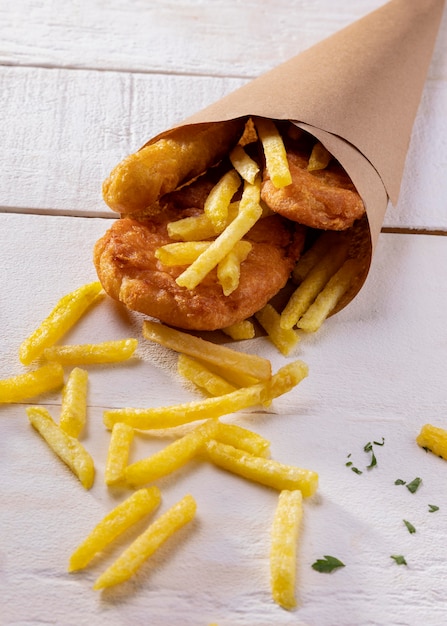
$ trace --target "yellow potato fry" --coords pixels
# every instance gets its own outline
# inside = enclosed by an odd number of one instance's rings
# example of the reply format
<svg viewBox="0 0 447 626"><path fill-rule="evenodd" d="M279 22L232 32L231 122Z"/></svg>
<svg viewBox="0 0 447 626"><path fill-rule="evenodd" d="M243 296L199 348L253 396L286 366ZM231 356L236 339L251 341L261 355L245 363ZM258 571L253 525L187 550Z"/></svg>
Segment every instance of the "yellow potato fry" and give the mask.
<svg viewBox="0 0 447 626"><path fill-rule="evenodd" d="M258 220L262 214L262 210L259 203L260 191L260 180L254 185L245 182L244 191L239 206L239 213L231 223L217 237L211 244L206 251L201 254L186 270L179 275L176 281L179 286L183 286L189 289L194 289L212 269L214 269L218 264L233 248L237 241L240 241L245 234L249 231Z"/></svg>
<svg viewBox="0 0 447 626"><path fill-rule="evenodd" d="M96 344L61 345L48 348L44 350L44 357L49 361L55 361L65 365L82 365L119 362L129 359L133 354L138 344L138 340L133 338L113 341L108 341Z"/></svg>
<svg viewBox="0 0 447 626"><path fill-rule="evenodd" d="M332 277L327 284L297 323L298 328L306 332L316 332L332 311L341 298L346 292L350 286L360 270L359 262L355 259L348 259L338 271Z"/></svg>
<svg viewBox="0 0 447 626"><path fill-rule="evenodd" d="M280 325L280 315L271 304L267 304L259 311L255 315L256 318L267 333L268 336L272 343L278 348L280 352L286 356L295 348L299 340L299 334L293 329L283 329Z"/></svg>
<svg viewBox="0 0 447 626"><path fill-rule="evenodd" d="M251 339L255 336L255 329L253 323L249 320L245 320L235 323L228 327L222 329L222 331L236 341L246 340Z"/></svg>
<svg viewBox="0 0 447 626"><path fill-rule="evenodd" d="M187 242L177 242L165 245L159 248L155 252L155 257L161 261L163 265L169 266L182 265L188 265L195 261L199 255L203 253L209 246L211 242L199 241L189 241Z"/></svg>
<svg viewBox="0 0 447 626"><path fill-rule="evenodd" d="M138 490L108 513L94 528L81 544L77 548L70 557L68 571L76 571L85 568L96 555L134 524L153 511L158 507L161 501L161 493L157 486Z"/></svg>
<svg viewBox="0 0 447 626"><path fill-rule="evenodd" d="M256 378L248 373L239 371L240 372L236 372L229 369L224 364L221 366L215 363L207 364L209 369L229 382L236 388L247 387L258 383L259 379Z"/></svg>
<svg viewBox="0 0 447 626"><path fill-rule="evenodd" d="M63 386L64 380L64 374L62 366L56 363L50 363L44 365L36 370L13 376L9 378L0 380L0 403L10 403L19 402L34 397L43 393L55 390Z"/></svg>
<svg viewBox="0 0 447 626"><path fill-rule="evenodd" d="M343 233L336 231L323 231L318 237L311 247L300 257L292 272L292 278L295 283L301 283L308 274L322 258L327 251L343 237Z"/></svg>
<svg viewBox="0 0 447 626"><path fill-rule="evenodd" d="M169 327L157 322L147 320L143 324L143 336L147 339L153 341L173 350L187 355L236 373L247 374L259 380L268 380L271 376L271 365L269 360L257 355L242 353L222 345L215 344L209 341Z"/></svg>
<svg viewBox="0 0 447 626"><path fill-rule="evenodd" d="M19 348L19 356L20 360L24 365L28 365L42 354L45 348L50 347L66 333L79 319L84 314L87 309L102 294L102 285L98 282L93 282L82 286L76 290L62 297L48 316L43 320L38 328L26 339L22 343Z"/></svg>
<svg viewBox="0 0 447 626"><path fill-rule="evenodd" d="M189 241L199 241L216 237L216 230L206 214L205 213L184 218L168 223L167 228L169 237L174 240ZM239 202L233 202L229 205L227 221L224 227L233 221L239 211Z"/></svg>
<svg viewBox="0 0 447 626"><path fill-rule="evenodd" d="M124 479L124 473L127 466L130 452L130 447L134 437L134 429L126 424L118 422L113 427L109 444L105 470L105 483L110 486L117 485L121 483Z"/></svg>
<svg viewBox="0 0 447 626"><path fill-rule="evenodd" d="M254 123L263 147L266 163L266 167L273 185L277 188L281 188L291 184L292 180L289 168L286 152L283 141L273 121L265 118L256 118Z"/></svg>
<svg viewBox="0 0 447 626"><path fill-rule="evenodd" d="M149 457L140 460L126 467L124 475L126 483L132 487L138 487L158 479L174 472L194 458L202 449L204 445L214 434L216 427L215 420L208 420L190 432L171 443Z"/></svg>
<svg viewBox="0 0 447 626"><path fill-rule="evenodd" d="M205 202L204 209L205 214L213 225L217 233L222 231L227 222L228 216L228 209L234 195L240 186L241 180L238 174L235 170L229 170L219 181L213 188L209 194Z"/></svg>
<svg viewBox="0 0 447 626"><path fill-rule="evenodd" d="M81 443L76 438L72 437L60 429L55 423L47 410L42 407L35 406L27 408L27 412L28 418L33 427L37 430L53 451L71 470L78 478L85 489L90 489L93 485L95 473L94 463L92 458Z"/></svg>
<svg viewBox="0 0 447 626"><path fill-rule="evenodd" d="M250 430L235 424L230 424L218 422L214 439L221 443L227 444L245 451L256 456L268 457L269 453L270 441L258 434Z"/></svg>
<svg viewBox="0 0 447 626"><path fill-rule="evenodd" d="M217 267L217 274L218 280L222 287L224 295L227 296L238 288L240 276L240 266L246 259L252 248L252 244L247 241L238 241L233 248L219 263Z"/></svg>
<svg viewBox="0 0 447 626"><path fill-rule="evenodd" d="M295 587L296 585L297 545L303 511L301 491L297 490L292 491L284 490L280 492L271 530L270 569L270 576L272 595L275 602L286 609L293 609L296 605Z"/></svg>
<svg viewBox="0 0 447 626"><path fill-rule="evenodd" d="M258 165L247 153L242 146L238 145L230 152L230 161L235 169L243 179L252 184L253 184L260 169Z"/></svg>
<svg viewBox="0 0 447 626"><path fill-rule="evenodd" d="M308 171L313 171L325 169L329 164L331 160L332 156L330 152L318 141L314 145L309 159L308 168L307 166Z"/></svg>
<svg viewBox="0 0 447 626"><path fill-rule="evenodd" d="M347 244L343 241L343 245L335 246L329 249L328 251L309 273L303 281L293 293L281 314L280 324L283 329L292 329L330 279L340 268L345 260L347 253Z"/></svg>
<svg viewBox="0 0 447 626"><path fill-rule="evenodd" d="M139 430L147 430L173 427L208 418L215 418L260 404L269 404L272 399L288 391L299 383L307 374L307 367L301 360L287 365L282 368L268 381L239 389L233 392L217 397L175 405L145 409L130 408L114 409L104 411L103 418L104 423L107 428L112 428L115 423L121 421Z"/></svg>
<svg viewBox="0 0 447 626"><path fill-rule="evenodd" d="M187 495L152 523L118 558L96 581L93 588L98 589L109 587L128 580L155 551L170 537L178 530L194 518L196 511L196 503L192 495Z"/></svg>
<svg viewBox="0 0 447 626"><path fill-rule="evenodd" d="M79 368L74 368L71 372L69 376L63 392L60 419L59 425L62 430L72 437L79 437L86 423L87 401L88 371Z"/></svg>
<svg viewBox="0 0 447 626"><path fill-rule="evenodd" d="M447 430L428 424L423 425L419 434L417 437L416 441L418 445L429 450L436 455L447 461Z"/></svg>
<svg viewBox="0 0 447 626"><path fill-rule="evenodd" d="M235 391L236 387L231 384L223 378L210 370L202 363L184 354L180 354L178 358L178 372L187 379L199 387L205 390L212 396L220 396Z"/></svg>
<svg viewBox="0 0 447 626"><path fill-rule="evenodd" d="M303 497L308 497L314 494L318 485L318 474L314 471L283 464L274 460L252 455L247 452L212 439L204 444L208 458L216 465L224 469L247 479L280 490L301 490Z"/></svg>

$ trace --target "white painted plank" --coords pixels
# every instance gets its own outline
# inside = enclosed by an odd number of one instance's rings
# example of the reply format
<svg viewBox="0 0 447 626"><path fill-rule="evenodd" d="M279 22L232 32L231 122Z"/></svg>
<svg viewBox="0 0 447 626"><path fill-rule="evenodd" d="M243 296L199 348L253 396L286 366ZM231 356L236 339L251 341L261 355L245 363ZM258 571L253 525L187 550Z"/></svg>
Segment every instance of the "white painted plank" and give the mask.
<svg viewBox="0 0 447 626"><path fill-rule="evenodd" d="M382 234L368 282L350 307L327 322L319 334L302 338L296 356L310 364L310 376L293 392L275 401L269 412L250 412L230 418L271 438L273 458L317 470L320 475L319 495L305 503L304 525L299 547L298 584L299 609L289 614L275 606L270 599L268 561L270 524L276 500L274 492L196 463L176 476L159 482L164 495L163 510L189 491L198 501L198 520L145 566L134 582L98 597L91 588L94 579L127 543L129 536L78 576L65 572L68 555L95 523L129 492L107 490L102 482L109 435L101 424L103 406L168 403L198 396L183 386L173 371L174 360L160 348L142 351L138 362L112 367L90 367L89 426L82 441L95 458L98 475L93 491L85 492L27 424L24 405L0 407L2 429L0 461L0 534L2 541L0 568L5 623L54 623L120 626L124 623L192 625L215 622L233 626L318 624L322 626L390 623L390 615L399 615L399 624L438 626L444 613L444 597L439 592L446 575L445 534L447 495L445 488L445 462L419 449L413 440L424 422L444 425L447 406L445 387L446 306L447 248L447 237ZM109 223L102 219L1 214L0 223L3 346L0 373L3 377L19 371L16 347L63 293L95 278L90 258L93 243ZM115 338L138 333L140 319L127 315L108 301L91 311L69 337L70 341ZM313 571L310 564L327 553L344 560L346 568L328 576ZM287 361L262 338L237 347L271 357L275 368ZM132 453L137 459L167 443L138 438ZM385 437L385 446L375 448L379 466L369 471L365 443ZM398 478L408 481L420 475L424 483L416 495L393 483ZM61 397L53 394L43 399L56 419ZM365 473L356 476L345 464L348 456ZM409 566L397 566L389 556L403 553ZM407 518L418 530L410 536L403 523ZM428 513L428 503L440 506L438 513Z"/></svg>
<svg viewBox="0 0 447 626"><path fill-rule="evenodd" d="M0 90L5 96L0 118L3 129L3 169L0 181L0 206L3 211L38 211L64 214L113 216L101 199L101 185L111 168L127 154L139 148L146 140L243 84L244 79L169 76L21 68L0 68ZM429 81L425 89L409 150L399 203L389 209L383 226L407 228L447 229L447 214L444 209L444 199L447 195L446 160L447 123L445 113L447 109L447 81Z"/></svg>

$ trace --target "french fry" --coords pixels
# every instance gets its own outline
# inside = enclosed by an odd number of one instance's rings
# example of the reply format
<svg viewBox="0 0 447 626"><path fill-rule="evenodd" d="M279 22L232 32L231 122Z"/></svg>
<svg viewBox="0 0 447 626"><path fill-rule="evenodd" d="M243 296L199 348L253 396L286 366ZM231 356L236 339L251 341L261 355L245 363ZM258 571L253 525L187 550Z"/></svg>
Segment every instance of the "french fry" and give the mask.
<svg viewBox="0 0 447 626"><path fill-rule="evenodd" d="M429 450L436 455L447 461L447 430L428 424L422 425L422 427L417 437L416 441L418 445Z"/></svg>
<svg viewBox="0 0 447 626"><path fill-rule="evenodd" d="M287 356L296 346L300 338L297 332L293 329L282 329L280 323L280 314L276 311L272 305L268 303L260 310L255 315L255 317L267 333L268 336L271 341L279 350L283 355Z"/></svg>
<svg viewBox="0 0 447 626"><path fill-rule="evenodd" d="M190 432L171 443L149 457L140 460L126 467L124 477L127 484L132 487L136 487L141 486L172 473L177 470L195 457L203 447L203 446L214 434L216 426L215 421L211 419L200 425Z"/></svg>
<svg viewBox="0 0 447 626"><path fill-rule="evenodd" d="M22 343L19 348L19 356L20 360L24 365L28 365L42 354L45 348L51 346L57 341L77 322L87 309L98 297L103 295L101 283L97 282L93 282L82 286L76 290L62 297L48 316L44 319L36 330L26 339Z"/></svg>
<svg viewBox="0 0 447 626"><path fill-rule="evenodd" d="M49 361L55 361L63 365L82 365L106 363L120 362L128 359L132 356L138 344L138 340L133 338L111 341L94 344L60 345L51 347L44 350L44 357Z"/></svg>
<svg viewBox="0 0 447 626"><path fill-rule="evenodd" d="M180 354L178 358L178 372L187 379L199 387L205 390L212 396L220 396L235 391L236 387L231 384L223 378L210 370L201 362L184 354Z"/></svg>
<svg viewBox="0 0 447 626"><path fill-rule="evenodd" d="M326 285L297 323L298 328L306 332L316 332L335 307L339 300L346 292L360 270L360 262L356 259L348 259L342 266L330 279Z"/></svg>
<svg viewBox="0 0 447 626"><path fill-rule="evenodd" d="M72 437L79 437L86 423L87 400L88 371L76 367L71 372L68 378L63 392L60 418L59 425L62 430Z"/></svg>
<svg viewBox="0 0 447 626"><path fill-rule="evenodd" d="M199 255L203 253L209 246L211 242L199 241L190 241L186 242L178 242L167 244L159 248L155 252L155 257L160 260L162 264L167 266L188 265L195 261Z"/></svg>
<svg viewBox="0 0 447 626"><path fill-rule="evenodd" d="M344 235L338 231L323 231L318 237L313 244L298 260L292 272L292 278L294 282L298 284L301 283L329 249Z"/></svg>
<svg viewBox="0 0 447 626"><path fill-rule="evenodd" d="M255 334L255 329L253 323L249 320L242 320L244 321L234 323L230 326L223 328L222 331L236 341L246 340L254 338Z"/></svg>
<svg viewBox="0 0 447 626"><path fill-rule="evenodd" d="M318 140L314 145L311 153L307 167L308 171L313 171L325 169L329 164L332 158L331 154Z"/></svg>
<svg viewBox="0 0 447 626"><path fill-rule="evenodd" d="M95 473L94 463L92 458L81 443L75 438L67 434L56 425L48 411L42 407L34 406L27 408L28 418L31 424L39 433L53 451L71 470L77 477L85 489L90 489L93 485Z"/></svg>
<svg viewBox="0 0 447 626"><path fill-rule="evenodd" d="M126 424L118 422L113 427L111 434L106 462L105 473L105 483L110 486L117 485L124 481L124 477L125 469L128 463L130 449L134 436L134 429Z"/></svg>
<svg viewBox="0 0 447 626"><path fill-rule="evenodd" d="M189 289L194 289L212 269L214 269L218 264L233 248L237 241L241 240L243 236L247 233L258 220L262 214L262 210L259 204L260 194L260 180L253 185L245 183L243 192L239 207L239 213L231 223L213 241L206 251L201 254L186 270L179 275L176 281L179 286L183 286Z"/></svg>
<svg viewBox="0 0 447 626"><path fill-rule="evenodd" d="M196 503L192 495L187 495L152 523L118 558L96 581L93 588L97 590L102 588L109 587L128 580L157 549L178 530L194 518L196 511Z"/></svg>
<svg viewBox="0 0 447 626"><path fill-rule="evenodd" d="M280 462L262 457L253 455L229 445L211 439L205 443L205 449L208 457L215 465L249 480L265 485L278 490L301 490L303 497L308 497L314 494L318 485L318 474L314 471L280 463Z"/></svg>
<svg viewBox="0 0 447 626"><path fill-rule="evenodd" d="M57 363L48 363L35 370L13 376L9 378L0 380L0 403L13 403L22 401L50 391L53 391L63 386L64 380L64 374L62 366Z"/></svg>
<svg viewBox="0 0 447 626"><path fill-rule="evenodd" d="M216 233L222 232L228 220L228 209L232 199L241 184L241 180L236 170L232 169L224 175L213 188L207 197L205 202L204 209L205 214L213 225Z"/></svg>
<svg viewBox="0 0 447 626"><path fill-rule="evenodd" d="M211 342L184 332L169 327L157 322L146 320L143 324L143 336L148 340L153 341L173 350L187 355L236 373L246 374L259 380L268 380L271 375L271 366L270 361L257 355L242 353L222 345L215 344Z"/></svg>
<svg viewBox="0 0 447 626"><path fill-rule="evenodd" d="M157 486L138 490L108 513L93 529L72 554L69 560L68 571L72 572L85 568L93 558L129 528L158 507L161 501L161 493Z"/></svg>
<svg viewBox="0 0 447 626"><path fill-rule="evenodd" d="M281 314L280 324L282 328L287 329L293 328L329 280L340 268L345 260L347 253L347 245L344 241L343 244L331 247L326 253L308 274L301 284L299 285L290 298Z"/></svg>
<svg viewBox="0 0 447 626"><path fill-rule="evenodd" d="M256 177L260 170L258 165L247 153L242 146L238 145L230 152L230 161L235 169L243 179L252 184L254 183Z"/></svg>
<svg viewBox="0 0 447 626"><path fill-rule="evenodd" d="M240 266L246 259L252 248L252 244L250 242L241 240L237 242L231 251L218 263L217 270L217 274L218 280L222 287L224 295L227 296L231 294L238 287L240 278Z"/></svg>
<svg viewBox="0 0 447 626"><path fill-rule="evenodd" d="M131 408L113 409L104 411L103 420L106 427L111 429L116 422L123 422L139 430L146 430L168 428L185 424L198 420L218 417L261 404L268 405L272 399L287 392L299 383L308 374L308 368L301 360L288 364L282 368L268 381L239 389L233 392L217 397L175 405L145 409Z"/></svg>
<svg viewBox="0 0 447 626"><path fill-rule="evenodd" d="M229 424L218 421L214 437L218 442L233 446L256 456L267 457L269 453L270 442L259 434L235 424Z"/></svg>
<svg viewBox="0 0 447 626"><path fill-rule="evenodd" d="M281 188L291 184L292 180L288 164L287 157L283 141L273 121L265 118L255 118L254 123L263 147L266 163L266 167L273 185L277 188Z"/></svg>
<svg viewBox="0 0 447 626"><path fill-rule="evenodd" d="M167 229L169 237L174 240L187 241L200 241L216 237L216 231L214 226L205 213L184 218L168 223ZM233 202L229 204L227 220L225 227L234 220L239 211L239 202Z"/></svg>
<svg viewBox="0 0 447 626"><path fill-rule="evenodd" d="M270 569L270 576L272 595L275 602L286 609L293 609L296 605L296 597L295 593L297 558L297 544L303 511L301 491L297 490L292 491L284 490L280 492L271 530Z"/></svg>

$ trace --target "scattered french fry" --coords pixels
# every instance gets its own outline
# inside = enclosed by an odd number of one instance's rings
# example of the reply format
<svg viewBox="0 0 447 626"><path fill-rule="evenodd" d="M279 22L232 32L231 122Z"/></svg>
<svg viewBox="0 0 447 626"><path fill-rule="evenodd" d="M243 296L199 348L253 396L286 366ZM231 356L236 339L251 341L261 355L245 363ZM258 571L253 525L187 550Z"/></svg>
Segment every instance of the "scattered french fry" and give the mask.
<svg viewBox="0 0 447 626"><path fill-rule="evenodd" d="M48 411L42 407L35 406L27 408L28 418L33 427L37 430L53 451L71 470L78 478L85 489L90 489L93 485L95 473L94 463L92 458L81 443L76 438L72 437L59 428L52 418Z"/></svg>
<svg viewBox="0 0 447 626"><path fill-rule="evenodd" d="M106 463L105 472L105 483L110 486L117 485L124 481L124 475L126 466L127 466L130 453L130 449L134 436L134 429L126 424L118 422L113 427L111 434Z"/></svg>
<svg viewBox="0 0 447 626"><path fill-rule="evenodd" d="M234 195L240 186L241 180L236 170L232 169L223 176L213 188L207 197L204 207L204 212L207 216L209 220L213 225L216 233L222 232L228 220L228 209Z"/></svg>
<svg viewBox="0 0 447 626"><path fill-rule="evenodd" d="M359 271L360 268L358 259L348 259L342 266L330 279L326 285L297 323L298 328L306 332L316 332L335 307L336 305L349 288Z"/></svg>
<svg viewBox="0 0 447 626"><path fill-rule="evenodd" d="M95 556L129 528L158 507L161 501L161 493L157 486L140 489L134 493L105 516L94 528L91 532L72 554L69 561L68 571L72 572L85 568Z"/></svg>
<svg viewBox="0 0 447 626"><path fill-rule="evenodd" d="M317 238L312 245L298 260L292 272L292 278L295 283L299 284L305 279L308 274L322 258L327 252L337 241L343 237L342 233L338 231L323 231Z"/></svg>
<svg viewBox="0 0 447 626"><path fill-rule="evenodd" d="M418 445L429 450L436 455L447 461L447 430L428 424L422 425L422 427L417 437L416 441Z"/></svg>
<svg viewBox="0 0 447 626"><path fill-rule="evenodd" d="M200 241L216 237L216 231L214 226L205 213L184 218L168 223L167 229L169 237L174 240L187 241ZM237 215L239 211L239 202L232 202L228 208L228 214L227 221L224 227L231 223Z"/></svg>
<svg viewBox="0 0 447 626"><path fill-rule="evenodd" d="M103 295L101 283L97 282L93 282L82 286L76 290L62 297L48 316L44 319L36 330L26 339L22 343L19 348L19 356L20 360L24 365L28 365L42 354L45 349L51 346L65 334L80 318L91 304L101 295Z"/></svg>
<svg viewBox="0 0 447 626"><path fill-rule="evenodd" d="M120 421L140 430L146 430L168 428L185 424L198 420L218 417L261 404L268 405L275 398L289 391L308 375L308 367L301 361L295 361L281 368L269 381L238 389L233 392L217 397L175 405L145 409L131 408L113 409L104 411L103 420L106 427L111 429L115 423Z"/></svg>
<svg viewBox="0 0 447 626"><path fill-rule="evenodd" d="M256 319L261 325L263 327L272 343L277 347L282 354L286 356L290 354L296 346L300 339L298 333L293 329L283 329L280 324L280 314L276 311L272 305L268 303L260 310L255 315Z"/></svg>
<svg viewBox="0 0 447 626"><path fill-rule="evenodd" d="M210 460L216 465L226 470L252 481L271 487L280 491L285 490L300 490L304 498L314 494L318 485L318 474L314 471L280 463L274 460L252 455L247 452L212 439L205 443L206 452Z"/></svg>
<svg viewBox="0 0 447 626"><path fill-rule="evenodd" d="M222 331L236 341L246 340L254 338L255 334L255 329L253 323L249 320L245 320L235 323L228 327L223 328Z"/></svg>
<svg viewBox="0 0 447 626"><path fill-rule="evenodd" d="M64 380L64 374L62 366L57 363L48 363L35 370L13 376L9 378L0 380L0 403L10 403L19 402L62 387Z"/></svg>
<svg viewBox="0 0 447 626"><path fill-rule="evenodd" d="M218 263L217 270L217 274L218 280L222 287L224 295L227 296L238 288L240 277L240 266L246 259L252 248L252 244L250 242L241 240L237 242L231 251Z"/></svg>
<svg viewBox="0 0 447 626"><path fill-rule="evenodd" d="M186 242L178 242L166 244L155 251L155 257L161 261L163 265L169 266L182 265L188 265L195 261L199 255L203 253L209 246L211 242L199 241L190 241Z"/></svg>
<svg viewBox="0 0 447 626"><path fill-rule="evenodd" d="M256 184L252 185L245 183L243 192L239 207L239 213L231 223L214 239L209 247L190 265L178 277L176 281L179 286L183 286L189 289L194 289L212 269L214 269L218 264L233 248L237 241L241 240L243 236L247 233L258 220L262 214L262 210L259 204L260 192L260 180Z"/></svg>
<svg viewBox="0 0 447 626"><path fill-rule="evenodd" d="M238 145L230 152L230 161L235 169L243 179L252 184L254 183L256 177L259 172L259 166L247 153L242 146Z"/></svg>
<svg viewBox="0 0 447 626"><path fill-rule="evenodd" d="M211 364L219 366L239 374L247 374L259 380L268 380L271 375L271 364L267 359L255 355L242 353L222 345L215 344L211 342L184 332L169 327L157 322L146 320L143 324L143 336L148 340L153 341L171 349Z"/></svg>
<svg viewBox="0 0 447 626"><path fill-rule="evenodd" d="M71 372L68 378L63 392L60 418L59 425L62 430L72 437L79 437L86 423L87 401L88 371L76 367Z"/></svg>
<svg viewBox="0 0 447 626"><path fill-rule="evenodd" d="M214 420L211 419L197 427L195 429L166 446L159 451L149 457L140 460L126 467L124 475L126 483L132 487L136 487L141 486L172 473L177 470L195 457L203 447L206 442L214 435L216 425Z"/></svg>
<svg viewBox="0 0 447 626"><path fill-rule="evenodd" d="M138 344L138 340L133 338L111 341L94 344L63 345L53 346L44 350L44 357L49 361L55 361L64 365L82 365L106 363L120 362L128 359L133 355Z"/></svg>
<svg viewBox="0 0 447 626"><path fill-rule="evenodd" d="M192 495L187 495L152 523L118 558L95 582L94 589L109 587L128 580L159 547L178 530L194 518L196 511L196 503Z"/></svg>
<svg viewBox="0 0 447 626"><path fill-rule="evenodd" d="M214 439L221 443L227 444L245 451L256 456L268 457L269 453L270 442L259 434L235 424L229 424L217 421L216 433L214 435Z"/></svg>
<svg viewBox="0 0 447 626"><path fill-rule="evenodd" d="M291 184L292 180L288 164L287 157L283 141L273 121L265 118L255 118L255 123L256 129L263 146L266 163L266 167L273 185L277 188L281 188Z"/></svg>
<svg viewBox="0 0 447 626"><path fill-rule="evenodd" d="M311 154L309 158L308 167L307 166L308 171L315 171L325 169L329 164L332 158L331 153L325 148L321 142L317 141L314 145Z"/></svg>
<svg viewBox="0 0 447 626"><path fill-rule="evenodd" d="M279 495L271 531L270 572L272 595L275 602L286 609L293 609L296 605L296 597L295 593L297 558L297 544L303 511L301 491L297 490L292 491L282 490Z"/></svg>
<svg viewBox="0 0 447 626"><path fill-rule="evenodd" d="M184 354L180 354L178 358L178 372L187 379L199 387L205 390L212 396L220 396L235 391L236 387L231 384L223 378L210 370L201 362Z"/></svg>

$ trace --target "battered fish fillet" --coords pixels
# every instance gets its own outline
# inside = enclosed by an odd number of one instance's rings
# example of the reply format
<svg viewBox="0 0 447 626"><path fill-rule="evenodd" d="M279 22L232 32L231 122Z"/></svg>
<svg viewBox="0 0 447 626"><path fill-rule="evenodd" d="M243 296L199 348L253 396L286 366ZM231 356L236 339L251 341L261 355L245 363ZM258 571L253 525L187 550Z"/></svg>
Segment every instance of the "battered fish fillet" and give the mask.
<svg viewBox="0 0 447 626"><path fill-rule="evenodd" d="M217 279L216 269L210 272L200 285L191 290L177 286L176 279L186 266L165 267L155 256L155 249L172 241L167 234L167 222L200 213L198 209L187 209L169 208L165 206L160 214L142 219L120 218L95 245L94 260L99 278L105 290L111 297L124 303L128 308L156 318L167 324L189 330L214 330L224 328L249 317L265 305L286 283L304 244L304 228L293 225L277 215L271 215L260 220L244 238L252 243L251 252L241 266L239 287L228 296L223 296L222 288Z"/></svg>
<svg viewBox="0 0 447 626"><path fill-rule="evenodd" d="M239 140L244 130L245 121L240 119L217 123L197 125L174 129L164 138L147 145L137 152L128 156L115 167L103 184L103 197L108 206L114 210L123 214L142 213L162 196L172 191L201 174L224 157Z"/></svg>
<svg viewBox="0 0 447 626"><path fill-rule="evenodd" d="M287 156L292 179L292 184L279 189L274 187L266 170L264 173L261 196L270 209L293 221L318 229L343 230L352 226L355 220L361 217L365 211L363 203L349 177L339 164L335 163L330 164L326 169L309 172L307 168L308 162L308 155L297 151L287 150Z"/></svg>

